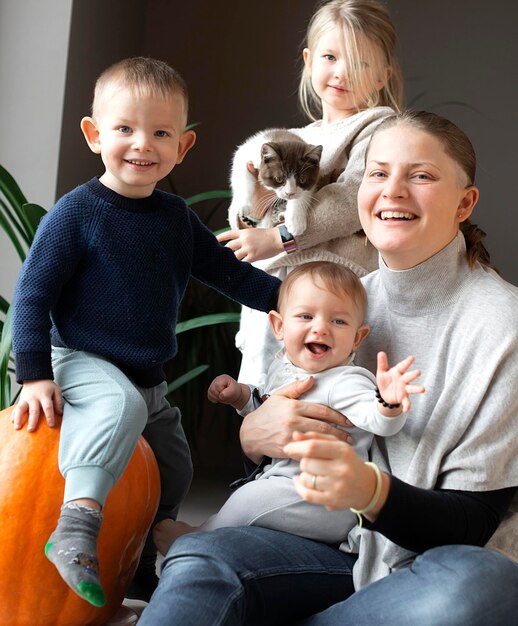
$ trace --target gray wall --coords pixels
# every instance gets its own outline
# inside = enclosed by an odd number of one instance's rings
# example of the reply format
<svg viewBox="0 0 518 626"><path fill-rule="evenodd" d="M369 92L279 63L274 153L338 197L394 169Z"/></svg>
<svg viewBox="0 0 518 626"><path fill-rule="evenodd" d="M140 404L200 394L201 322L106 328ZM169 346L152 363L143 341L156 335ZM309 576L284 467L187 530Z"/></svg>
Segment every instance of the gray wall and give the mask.
<svg viewBox="0 0 518 626"><path fill-rule="evenodd" d="M0 162L15 178L29 200L48 207L54 202L57 176L65 74L67 59L68 39L72 0L0 0L0 117L1 123ZM5 234L0 229L0 294L10 301L16 276L22 264Z"/></svg>
<svg viewBox="0 0 518 626"><path fill-rule="evenodd" d="M301 44L308 19L314 10L315 0L264 0L260 3L237 0L191 0L187 3L164 0L137 2L126 0L75 0L72 19L70 53L58 183L59 195L100 170L100 160L89 152L79 131L78 120L88 112L94 78L109 63L135 53L166 59L182 73L191 88L191 122L199 122L197 146L172 176L176 190L184 197L207 189L226 188L229 162L235 146L250 134L262 128L305 123L296 103ZM468 132L479 156L478 182L482 196L475 217L488 234L487 245L506 279L518 284L518 267L514 260L513 235L518 226L518 217L513 209L512 185L518 140L518 127L516 123L518 39L516 35L518 4L513 0L498 0L490 4L485 0L386 0L399 31L401 59L406 79L407 102L414 107L430 109L449 117ZM216 228L225 222L225 206L219 206L209 225ZM214 205L197 207L203 218L207 218Z"/></svg>
<svg viewBox="0 0 518 626"><path fill-rule="evenodd" d="M518 92L517 72L518 50L517 22L518 18L518 4L513 0L497 0L491 3L484 0L436 0L429 2L422 0L389 0L388 4L391 8L398 30L406 80L407 100L414 108L431 109L451 119L467 132L475 147L478 158L477 183L481 191L481 198L472 219L488 233L486 242L493 260L506 279L518 285L515 234L518 229L518 215L512 181L516 175L518 136L517 112Z"/></svg>

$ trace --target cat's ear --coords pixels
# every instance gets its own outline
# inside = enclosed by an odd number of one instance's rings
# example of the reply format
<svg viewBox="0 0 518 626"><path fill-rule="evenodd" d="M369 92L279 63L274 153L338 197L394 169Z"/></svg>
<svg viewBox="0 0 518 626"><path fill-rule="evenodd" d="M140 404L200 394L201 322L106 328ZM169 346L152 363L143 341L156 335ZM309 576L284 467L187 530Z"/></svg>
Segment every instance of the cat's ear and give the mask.
<svg viewBox="0 0 518 626"><path fill-rule="evenodd" d="M275 158L279 158L279 149L278 144L273 142L269 142L262 145L261 150L261 157L264 163L268 163L271 160Z"/></svg>
<svg viewBox="0 0 518 626"><path fill-rule="evenodd" d="M283 323L282 316L276 310L271 310L268 314L269 319L275 338L279 341L283 341Z"/></svg>
<svg viewBox="0 0 518 626"><path fill-rule="evenodd" d="M194 146L196 139L196 133L191 129L185 131L180 135L176 163L177 164L181 163L189 150Z"/></svg>
<svg viewBox="0 0 518 626"><path fill-rule="evenodd" d="M101 150L100 134L96 123L94 119L90 117L83 117L80 123L81 129L90 149L96 154L100 154Z"/></svg>
<svg viewBox="0 0 518 626"><path fill-rule="evenodd" d="M320 145L316 146L308 145L305 151L304 155L305 159L316 164L319 164L324 146Z"/></svg>

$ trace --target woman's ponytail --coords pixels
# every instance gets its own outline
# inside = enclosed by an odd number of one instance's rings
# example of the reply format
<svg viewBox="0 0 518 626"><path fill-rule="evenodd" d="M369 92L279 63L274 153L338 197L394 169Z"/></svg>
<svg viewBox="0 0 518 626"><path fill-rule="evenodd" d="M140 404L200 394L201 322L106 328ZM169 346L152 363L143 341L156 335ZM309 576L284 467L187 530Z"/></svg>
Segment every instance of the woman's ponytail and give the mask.
<svg viewBox="0 0 518 626"><path fill-rule="evenodd" d="M485 232L475 224L471 223L469 219L462 222L460 227L466 241L466 252L468 263L471 269L478 262L490 268L499 273L499 271L490 261L490 255L482 241L486 236Z"/></svg>

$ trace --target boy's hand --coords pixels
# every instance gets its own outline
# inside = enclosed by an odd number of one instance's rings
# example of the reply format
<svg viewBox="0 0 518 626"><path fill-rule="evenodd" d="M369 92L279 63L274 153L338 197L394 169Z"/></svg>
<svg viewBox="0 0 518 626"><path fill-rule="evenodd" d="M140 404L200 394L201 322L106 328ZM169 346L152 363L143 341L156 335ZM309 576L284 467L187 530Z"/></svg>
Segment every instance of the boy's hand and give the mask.
<svg viewBox="0 0 518 626"><path fill-rule="evenodd" d="M208 389L208 398L211 402L231 405L239 410L246 404L249 394L249 390L247 386L239 383L229 375L220 375L213 380Z"/></svg>
<svg viewBox="0 0 518 626"><path fill-rule="evenodd" d="M391 368L389 368L387 355L383 352L379 352L377 356L377 372L376 376L377 384L381 396L385 402L392 404L401 404L403 413L407 413L411 406L409 394L419 394L424 392L425 388L421 385L413 385L408 384L422 374L420 370L407 371L414 360L413 356L408 357Z"/></svg>
<svg viewBox="0 0 518 626"><path fill-rule="evenodd" d="M62 414L63 408L61 394L57 385L51 379L41 379L43 380L26 381L24 382L17 405L11 415L11 419L16 430L21 429L26 422L28 416L28 425L27 430L31 432L35 430L40 419L41 413L43 413L50 428L56 426L56 414Z"/></svg>

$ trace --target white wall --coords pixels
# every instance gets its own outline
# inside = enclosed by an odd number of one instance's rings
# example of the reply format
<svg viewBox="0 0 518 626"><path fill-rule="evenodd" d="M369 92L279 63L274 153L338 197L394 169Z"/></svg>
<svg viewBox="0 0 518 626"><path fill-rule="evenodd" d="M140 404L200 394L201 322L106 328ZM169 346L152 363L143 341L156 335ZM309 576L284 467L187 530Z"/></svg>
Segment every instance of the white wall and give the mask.
<svg viewBox="0 0 518 626"><path fill-rule="evenodd" d="M63 102L72 4L72 0L0 0L0 117L1 123L0 162L14 177L29 201L38 203L48 208L54 203L57 175ZM10 301L16 278L21 262L4 233L0 231L0 294Z"/></svg>

